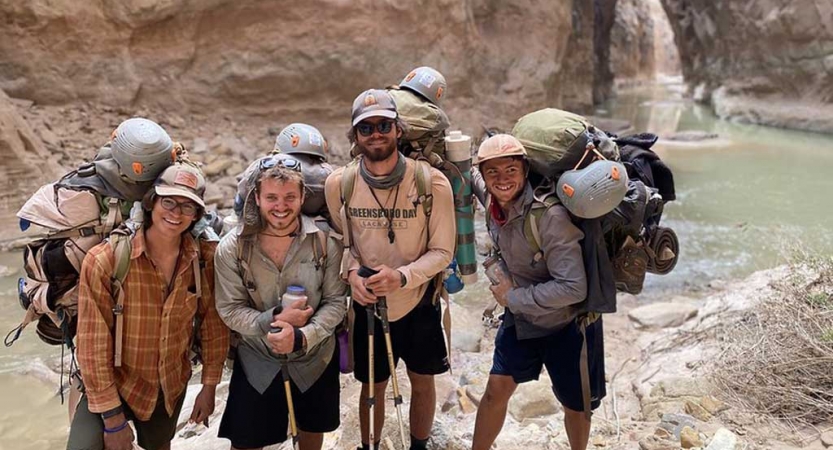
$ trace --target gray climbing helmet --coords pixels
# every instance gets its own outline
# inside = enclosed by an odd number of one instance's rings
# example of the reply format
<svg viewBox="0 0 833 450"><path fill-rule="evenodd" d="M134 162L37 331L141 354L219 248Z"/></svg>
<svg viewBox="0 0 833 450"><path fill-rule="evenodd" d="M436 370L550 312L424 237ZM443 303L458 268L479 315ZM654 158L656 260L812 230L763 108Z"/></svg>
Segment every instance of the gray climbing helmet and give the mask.
<svg viewBox="0 0 833 450"><path fill-rule="evenodd" d="M121 123L113 133L111 148L113 158L116 162L122 175L135 182L142 182L153 181L166 168L173 162L173 142L167 132L155 122L142 118L131 118Z"/></svg>
<svg viewBox="0 0 833 450"><path fill-rule="evenodd" d="M445 78L440 72L430 67L425 66L414 69L403 78L398 87L410 90L418 94L437 106L441 106L441 101L444 96L447 85Z"/></svg>
<svg viewBox="0 0 833 450"><path fill-rule="evenodd" d="M620 163L604 160L600 160L592 163L584 169L566 171L560 177L557 183L556 192L563 205L573 214L581 218L590 219L600 217L612 211L624 198L627 192L628 178L626 168Z"/></svg>
<svg viewBox="0 0 833 450"><path fill-rule="evenodd" d="M316 156L321 158L326 162L328 158L328 144L326 140L318 129L312 126L301 123L293 123L286 127L281 131L276 139L275 145L273 153L296 154L306 154Z"/></svg>

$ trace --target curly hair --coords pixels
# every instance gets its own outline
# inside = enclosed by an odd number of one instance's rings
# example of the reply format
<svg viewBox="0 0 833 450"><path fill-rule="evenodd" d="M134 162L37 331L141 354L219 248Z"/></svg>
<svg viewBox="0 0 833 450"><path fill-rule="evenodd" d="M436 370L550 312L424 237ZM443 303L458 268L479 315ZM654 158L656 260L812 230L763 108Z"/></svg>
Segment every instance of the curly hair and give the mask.
<svg viewBox="0 0 833 450"><path fill-rule="evenodd" d="M297 183L303 195L306 188L303 174L301 172L278 165L276 165L261 172L256 180L255 189L256 194L260 193L262 180L271 179L281 183Z"/></svg>

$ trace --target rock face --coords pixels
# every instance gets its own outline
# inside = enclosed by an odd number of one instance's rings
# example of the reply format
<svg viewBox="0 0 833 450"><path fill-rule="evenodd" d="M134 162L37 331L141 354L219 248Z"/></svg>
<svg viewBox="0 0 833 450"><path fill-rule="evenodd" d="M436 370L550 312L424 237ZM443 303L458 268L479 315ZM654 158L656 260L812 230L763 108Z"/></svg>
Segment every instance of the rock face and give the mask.
<svg viewBox="0 0 833 450"><path fill-rule="evenodd" d="M610 46L610 63L613 68L617 84L623 83L653 80L657 73L672 75L680 73L679 60L675 46L673 32L659 0L620 0L616 3L615 20L611 31Z"/></svg>
<svg viewBox="0 0 833 450"><path fill-rule="evenodd" d="M337 120L345 123L352 99L364 89L397 83L415 65L432 65L448 77L447 106L453 121L479 129L480 122L500 117L509 122L532 109L556 105L581 111L592 106L594 49L594 33L596 10L615 5L615 0L550 2L545 0L516 0L508 3L489 0L442 0L438 3L323 0L280 5L252 0L144 0L85 2L66 0L36 0L24 2L0 0L4 25L0 30L0 87L12 95L45 104L63 104L80 100L119 106L142 106L194 111L223 109L241 113L257 113L315 123Z"/></svg>
<svg viewBox="0 0 833 450"><path fill-rule="evenodd" d="M35 190L43 182L58 175L53 164L48 163L49 152L43 142L32 130L18 112L17 108L8 96L0 89L0 162L0 232L0 240L16 237L17 226L14 214L21 205L24 197Z"/></svg>
<svg viewBox="0 0 833 450"><path fill-rule="evenodd" d="M683 74L698 96L713 103L717 114L723 117L773 125L833 132L833 122L830 118L833 110L833 4L828 0L800 0L789 2L774 0L715 1L701 0L661 0L674 31L682 63Z"/></svg>

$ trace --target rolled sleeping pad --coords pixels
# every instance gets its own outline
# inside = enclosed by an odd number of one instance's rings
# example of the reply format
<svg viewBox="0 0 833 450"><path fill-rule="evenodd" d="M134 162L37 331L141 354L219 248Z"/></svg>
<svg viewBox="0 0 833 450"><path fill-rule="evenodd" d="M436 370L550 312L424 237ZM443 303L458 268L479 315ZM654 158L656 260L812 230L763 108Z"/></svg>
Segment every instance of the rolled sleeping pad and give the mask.
<svg viewBox="0 0 833 450"><path fill-rule="evenodd" d="M679 243L677 235L672 229L664 227L657 227L649 243L649 258L647 267L647 271L654 274L664 275L670 273L676 265L679 255Z"/></svg>
<svg viewBox="0 0 833 450"><path fill-rule="evenodd" d="M455 200L455 213L457 229L457 242L456 259L461 277L465 284L477 282L477 267L474 225L474 213L471 176L471 137L463 134L459 131L450 131L445 139L446 145L446 159L458 168L459 174L450 174L450 179Z"/></svg>

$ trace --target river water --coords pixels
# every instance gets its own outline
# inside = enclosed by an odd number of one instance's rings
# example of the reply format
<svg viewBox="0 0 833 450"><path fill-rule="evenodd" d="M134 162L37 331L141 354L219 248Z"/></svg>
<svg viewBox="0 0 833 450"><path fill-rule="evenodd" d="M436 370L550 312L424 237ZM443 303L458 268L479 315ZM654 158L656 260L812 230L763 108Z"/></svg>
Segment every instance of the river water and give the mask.
<svg viewBox="0 0 833 450"><path fill-rule="evenodd" d="M829 172L833 164L833 137L829 136L719 121L707 109L684 99L680 84L665 84L629 90L599 108L595 115L631 121L637 131L650 131L665 137L679 131L702 131L718 134L718 139L686 144L659 142L655 148L674 173L678 200L667 205L664 225L672 227L679 236L682 247L679 264L669 276L648 276L643 297L651 299L678 294L693 295L715 279L729 280L784 263L798 249L827 254L833 253L833 212L833 184ZM30 328L13 347L0 350L0 397L4 406L0 411L0 450L40 450L64 448L67 425L65 409L56 395L55 377L48 370L60 356L60 350L41 343ZM2 273L20 269L20 255L0 254L0 331L14 328L22 313L16 298L16 274ZM475 309L490 297L482 275L479 282L455 297L456 302ZM20 376L23 371L37 376Z"/></svg>

